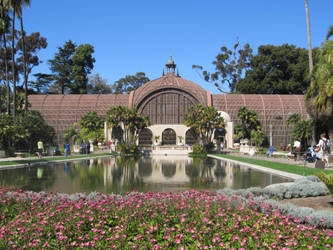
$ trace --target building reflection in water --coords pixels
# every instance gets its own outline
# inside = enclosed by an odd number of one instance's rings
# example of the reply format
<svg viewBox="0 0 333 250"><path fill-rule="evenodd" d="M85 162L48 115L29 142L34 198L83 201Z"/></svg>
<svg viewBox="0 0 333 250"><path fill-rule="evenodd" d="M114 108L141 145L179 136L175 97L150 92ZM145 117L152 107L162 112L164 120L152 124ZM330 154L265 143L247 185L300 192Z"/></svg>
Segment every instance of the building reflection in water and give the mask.
<svg viewBox="0 0 333 250"><path fill-rule="evenodd" d="M44 189L33 190L40 191L53 191L70 193L81 192L85 192L122 193L131 191L148 192L163 192L193 189L200 190L212 190L221 189L226 187L236 189L258 186L263 187L275 183L290 181L289 179L265 173L243 166L210 158L203 159L191 158L184 156L173 157L167 156L155 156L152 158L141 158L137 159L129 158L118 158L110 157L86 160L72 161L67 163L46 165L44 168L44 173L35 173L34 183L40 182L46 182L50 176L45 171L54 171L52 182L48 181L48 186ZM46 187L46 185L42 183L37 186ZM12 172L12 177L16 174Z"/></svg>
<svg viewBox="0 0 333 250"><path fill-rule="evenodd" d="M245 188L251 186L265 186L277 182L287 181L283 178L279 179L280 177L272 178L272 175L257 171L255 171L250 168L233 164L230 162L222 161L209 158L205 159L195 159L183 156L171 156L155 156L152 158L141 158L137 161L125 160L119 160L122 158L108 158L104 168L104 185L110 186L115 181L118 187L123 186L128 186L128 182L139 182L145 185L154 185L169 186L169 187L182 185L188 188L196 188L203 189L208 187L215 188Z"/></svg>

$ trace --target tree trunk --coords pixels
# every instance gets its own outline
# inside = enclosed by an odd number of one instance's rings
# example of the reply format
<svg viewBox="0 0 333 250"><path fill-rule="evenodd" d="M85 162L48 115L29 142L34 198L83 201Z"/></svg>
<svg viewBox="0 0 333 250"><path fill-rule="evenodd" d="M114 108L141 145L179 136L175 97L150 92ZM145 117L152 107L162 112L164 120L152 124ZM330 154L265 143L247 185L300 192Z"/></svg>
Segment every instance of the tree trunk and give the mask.
<svg viewBox="0 0 333 250"><path fill-rule="evenodd" d="M8 77L8 67L7 54L7 50L6 39L5 32L3 33L4 49L4 54L5 60L4 58L5 64L5 75L7 91L7 113L10 114L10 89Z"/></svg>
<svg viewBox="0 0 333 250"><path fill-rule="evenodd" d="M307 23L307 32L308 44L309 50L308 48L309 60L309 68L310 74L312 73L313 69L313 63L312 52L311 37L310 22L309 17L308 0L305 0L306 19Z"/></svg>
<svg viewBox="0 0 333 250"><path fill-rule="evenodd" d="M14 4L13 9L12 26L12 63L13 84L13 115L15 118L16 114L16 86L15 61L15 24L16 7Z"/></svg>
<svg viewBox="0 0 333 250"><path fill-rule="evenodd" d="M28 92L27 83L28 79L27 77L26 62L26 58L25 43L24 38L25 36L23 26L23 20L22 15L21 13L20 22L21 30L22 42L23 60L24 79L25 95L25 112L29 111L28 110Z"/></svg>

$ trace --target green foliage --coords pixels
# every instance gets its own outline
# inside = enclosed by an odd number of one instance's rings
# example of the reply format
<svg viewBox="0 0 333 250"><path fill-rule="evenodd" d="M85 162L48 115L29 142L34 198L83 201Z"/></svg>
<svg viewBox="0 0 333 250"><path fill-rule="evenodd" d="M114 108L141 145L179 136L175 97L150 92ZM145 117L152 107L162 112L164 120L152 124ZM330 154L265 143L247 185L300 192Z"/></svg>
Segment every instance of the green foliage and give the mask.
<svg viewBox="0 0 333 250"><path fill-rule="evenodd" d="M193 151L193 154L200 154L204 153L204 151L203 147L199 146L198 144L194 144L192 147Z"/></svg>
<svg viewBox="0 0 333 250"><path fill-rule="evenodd" d="M65 142L72 143L70 144L80 143L82 140L82 138L79 131L79 125L76 123L74 123L73 126L68 129L64 131L63 135Z"/></svg>
<svg viewBox="0 0 333 250"><path fill-rule="evenodd" d="M244 45L243 49L239 49L239 42L237 42L231 50L224 46L220 48L220 53L216 56L216 60L212 62L215 66L216 72L210 73L203 69L203 67L199 65L193 65L192 68L200 70L202 74L204 79L208 82L212 82L221 92L226 92L226 89L230 89L233 93L236 89L236 84L238 83L249 67L251 61L252 55L252 50L249 44Z"/></svg>
<svg viewBox="0 0 333 250"><path fill-rule="evenodd" d="M7 150L13 148L17 150L23 150L28 151L29 149L33 150L37 148L37 141L42 140L46 146L48 145L52 145L55 138L55 132L53 128L47 125L41 115L38 111L29 111L26 113L20 113L14 118L6 114L0 114L0 148Z"/></svg>
<svg viewBox="0 0 333 250"><path fill-rule="evenodd" d="M144 72L139 72L134 75L127 75L123 78L122 78L115 82L112 86L113 93L118 94L122 94L129 93L133 90L134 90L138 88L147 82L150 81L148 77L146 77Z"/></svg>
<svg viewBox="0 0 333 250"><path fill-rule="evenodd" d="M200 104L195 106L191 106L185 116L184 123L187 126L195 129L199 136L200 142L200 146L204 148L213 140L214 130L225 127L224 118L220 116L217 110L213 107L205 107Z"/></svg>
<svg viewBox="0 0 333 250"><path fill-rule="evenodd" d="M297 113L292 113L294 114L291 114L287 117L286 122L286 124L287 126L296 124L296 123L301 121L302 119L302 118L301 114Z"/></svg>
<svg viewBox="0 0 333 250"><path fill-rule="evenodd" d="M41 49L45 49L48 45L47 40L45 37L41 37L39 32L34 32L29 35L24 37L25 51L25 65L27 72L27 79L28 81L28 76L31 72L34 67L38 66L41 62L38 57L37 54ZM24 63L23 54L22 41L21 43L22 38L18 41L17 46L18 48L20 53L18 54L21 56L17 58L17 62Z"/></svg>
<svg viewBox="0 0 333 250"><path fill-rule="evenodd" d="M301 115L296 113L295 113L288 116L286 121L286 125L288 126L292 126L291 132L291 136L293 139L297 139L301 140L301 144L303 148L304 151L308 145L312 135L312 128L313 122L312 124L312 119L309 119L303 120Z"/></svg>
<svg viewBox="0 0 333 250"><path fill-rule="evenodd" d="M310 83L308 75L309 74L308 67L308 59L307 50L303 48L297 48L293 45L284 44L280 46L268 45L263 45L258 48L258 54L253 56L251 59L249 68L246 73L244 78L237 82L236 88L236 92L247 94L304 94Z"/></svg>
<svg viewBox="0 0 333 250"><path fill-rule="evenodd" d="M104 128L104 118L100 116L98 116L96 111L90 111L80 119L79 124L81 128L85 128L89 130L95 130Z"/></svg>
<svg viewBox="0 0 333 250"><path fill-rule="evenodd" d="M287 247L301 249L311 248L318 249L326 249L331 247L332 241L332 235L331 230L324 230L320 226L332 227L332 216L307 209L303 209L279 204L270 200L265 200L261 197L257 199L251 195L243 197L238 192L231 195L222 193L218 194L212 192L194 191L163 193L139 193L135 192L124 195L106 195L94 192L88 195L82 194L59 194L39 193L8 190L2 187L0 191L2 218L0 225L2 232L1 249L16 248L79 248L88 248L107 249L111 248L122 249L153 249L157 247L163 249L177 249L181 248L192 249L210 248L215 249L265 249L270 247L279 249ZM311 214L310 218L303 218L299 219L298 215L303 215L307 213ZM309 222L315 226L309 226Z"/></svg>
<svg viewBox="0 0 333 250"><path fill-rule="evenodd" d="M0 114L0 149L3 150L7 149L9 146L12 139L14 135L14 122L13 117L7 114L1 113Z"/></svg>
<svg viewBox="0 0 333 250"><path fill-rule="evenodd" d="M107 84L107 80L100 77L98 73L88 77L89 81L88 88L88 93L91 94L108 94L112 92L111 87Z"/></svg>
<svg viewBox="0 0 333 250"><path fill-rule="evenodd" d="M316 174L320 179L327 187L331 195L332 197L333 195L333 175L332 173L328 174L323 172L320 172Z"/></svg>
<svg viewBox="0 0 333 250"><path fill-rule="evenodd" d="M251 138L250 141L251 139L251 144L254 144L256 146L261 146L263 143L266 137L264 133L260 130L251 130L251 135L250 133Z"/></svg>
<svg viewBox="0 0 333 250"><path fill-rule="evenodd" d="M135 155L140 154L140 151L137 145L133 144L128 144L128 145L124 143L119 143L117 147L118 147L118 151L122 154L128 154Z"/></svg>
<svg viewBox="0 0 333 250"><path fill-rule="evenodd" d="M79 45L76 49L71 59L73 64L72 67L72 75L73 81L71 89L71 94L86 94L88 89L87 82L88 84L88 75L91 71L93 69L93 65L95 61L96 60L92 57L92 53L94 53L94 49L92 45L88 44L83 44L85 45Z"/></svg>
<svg viewBox="0 0 333 250"><path fill-rule="evenodd" d="M257 146L261 146L265 139L265 135L262 131L262 127L255 111L249 110L245 107L241 107L238 111L238 116L241 120L241 124L236 124L235 127L234 140L237 141L241 139L248 139L254 144Z"/></svg>
<svg viewBox="0 0 333 250"><path fill-rule="evenodd" d="M53 76L49 74L37 73L32 75L35 77L35 81L29 81L29 87L33 89L37 94L46 93L47 93L49 89L49 85L53 78Z"/></svg>
<svg viewBox="0 0 333 250"><path fill-rule="evenodd" d="M72 74L72 64L73 66L72 57L76 48L76 44L70 40L65 43L63 47L58 47L58 52L55 54L54 59L48 61L50 66L50 69L53 74L54 81L52 87L51 85L50 91L54 93L60 93L62 94L70 92L70 87L71 89L73 79Z"/></svg>
<svg viewBox="0 0 333 250"><path fill-rule="evenodd" d="M41 114L37 111L32 110L25 113L19 115L15 118L16 128L16 138L14 139L15 143L15 148L18 149L28 149L26 148L36 149L38 140L42 140L45 146L53 145L55 137L55 132L54 128L46 124Z"/></svg>
<svg viewBox="0 0 333 250"><path fill-rule="evenodd" d="M132 144L136 144L136 141L141 130L149 126L149 121L147 116L142 116L138 113L136 109L130 109L126 107L120 106L111 107L107 113L106 119L107 127L112 129L120 126L123 130L123 142L127 145Z"/></svg>

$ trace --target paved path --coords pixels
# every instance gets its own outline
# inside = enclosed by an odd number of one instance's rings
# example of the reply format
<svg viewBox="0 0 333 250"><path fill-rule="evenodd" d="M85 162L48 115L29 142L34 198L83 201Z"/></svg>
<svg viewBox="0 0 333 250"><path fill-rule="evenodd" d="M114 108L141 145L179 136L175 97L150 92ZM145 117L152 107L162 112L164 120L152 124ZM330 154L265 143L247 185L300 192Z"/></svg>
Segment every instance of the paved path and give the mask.
<svg viewBox="0 0 333 250"><path fill-rule="evenodd" d="M283 157L268 157L261 155L256 155L252 156L245 154L243 154L238 152L230 151L231 152L227 152L231 155L239 156L244 158L248 158L262 160L270 161L274 162L278 162L282 163L295 165L302 166L306 165L308 167L314 167L315 165L315 163L311 163L307 162L305 164L303 160L295 161L294 159L290 159Z"/></svg>

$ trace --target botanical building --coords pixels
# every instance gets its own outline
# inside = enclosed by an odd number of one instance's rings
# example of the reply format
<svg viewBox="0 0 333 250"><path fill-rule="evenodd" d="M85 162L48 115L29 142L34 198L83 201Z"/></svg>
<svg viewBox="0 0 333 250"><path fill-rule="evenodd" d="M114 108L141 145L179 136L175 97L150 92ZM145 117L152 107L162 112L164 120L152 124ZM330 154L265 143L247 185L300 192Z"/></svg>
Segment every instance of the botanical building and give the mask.
<svg viewBox="0 0 333 250"><path fill-rule="evenodd" d="M233 147L233 129L235 124L239 122L237 114L240 107L245 106L250 110L255 110L265 132L268 137L271 127L273 136L273 145L277 146L281 144L290 143L290 128L285 125L287 116L294 113L306 114L304 99L303 95L278 95L212 94L195 83L181 77L175 73L176 64L170 59L166 65L167 73L161 77L146 83L129 94L94 94L72 95L29 95L29 101L31 105L31 109L40 111L47 123L56 129L58 144L63 142L62 133L70 127L89 111L96 111L100 115L105 115L111 106L124 106L137 109L140 113L149 117L151 126L140 133L139 144L151 144L154 136L159 136L161 144L178 144L181 135L184 143L191 145L195 140L195 132L184 125L184 117L189 107L200 103L206 106L214 106L225 119L226 127L222 134L226 147ZM106 131L107 140L111 138L111 131Z"/></svg>

